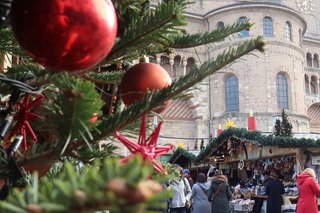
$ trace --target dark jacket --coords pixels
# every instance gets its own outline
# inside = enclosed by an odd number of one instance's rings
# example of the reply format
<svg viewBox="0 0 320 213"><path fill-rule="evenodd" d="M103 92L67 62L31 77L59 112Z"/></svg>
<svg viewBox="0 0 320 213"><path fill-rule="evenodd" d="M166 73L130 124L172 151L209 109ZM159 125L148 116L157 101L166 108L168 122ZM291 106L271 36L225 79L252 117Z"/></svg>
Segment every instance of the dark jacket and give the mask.
<svg viewBox="0 0 320 213"><path fill-rule="evenodd" d="M281 213L281 207L283 204L283 200L282 195L285 192L283 183L277 179L272 179L274 178L270 179L266 186L266 194L268 195L267 202L267 213Z"/></svg>
<svg viewBox="0 0 320 213"><path fill-rule="evenodd" d="M208 196L209 202L214 196L212 203L211 202L212 208L212 212L215 213L229 213L229 202L231 198L232 194L229 186L227 178L223 175L219 175L213 177L211 185L209 191ZM221 186L218 192L218 189L221 183Z"/></svg>

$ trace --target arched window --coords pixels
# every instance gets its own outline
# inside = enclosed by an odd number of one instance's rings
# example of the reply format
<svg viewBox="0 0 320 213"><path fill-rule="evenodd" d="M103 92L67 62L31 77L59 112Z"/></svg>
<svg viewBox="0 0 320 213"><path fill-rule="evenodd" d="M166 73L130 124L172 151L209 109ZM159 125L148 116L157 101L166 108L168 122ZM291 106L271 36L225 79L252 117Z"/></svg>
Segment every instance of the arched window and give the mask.
<svg viewBox="0 0 320 213"><path fill-rule="evenodd" d="M239 34L241 38L248 37L249 37L249 30L243 30L239 32ZM240 17L239 20L239 22L243 22L247 21L247 18L245 17Z"/></svg>
<svg viewBox="0 0 320 213"><path fill-rule="evenodd" d="M224 22L220 21L217 23L217 29L223 29L224 27Z"/></svg>
<svg viewBox="0 0 320 213"><path fill-rule="evenodd" d="M161 56L160 64L169 74L171 78L174 78L174 74L170 64L170 59L166 56Z"/></svg>
<svg viewBox="0 0 320 213"><path fill-rule="evenodd" d="M278 73L276 78L277 94L277 104L278 108L283 108L288 109L288 83L286 78L284 74L280 73Z"/></svg>
<svg viewBox="0 0 320 213"><path fill-rule="evenodd" d="M318 68L319 68L319 56L316 54L314 54L313 61L313 67Z"/></svg>
<svg viewBox="0 0 320 213"><path fill-rule="evenodd" d="M239 110L239 91L238 78L234 75L227 77L225 81L225 86L226 110L227 112L234 111L238 112Z"/></svg>
<svg viewBox="0 0 320 213"><path fill-rule="evenodd" d="M149 61L150 63L154 63L157 64L157 60L156 55L153 55L149 56Z"/></svg>
<svg viewBox="0 0 320 213"><path fill-rule="evenodd" d="M161 58L160 65L164 65L169 64L169 58L166 56L161 56Z"/></svg>
<svg viewBox="0 0 320 213"><path fill-rule="evenodd" d="M183 74L182 58L180 55L178 55L174 57L173 72L174 70L174 77L182 76Z"/></svg>
<svg viewBox="0 0 320 213"><path fill-rule="evenodd" d="M310 67L312 67L312 57L311 53L308 52L306 55L307 66Z"/></svg>
<svg viewBox="0 0 320 213"><path fill-rule="evenodd" d="M288 20L285 24L284 29L285 27L285 37L287 41L292 41L292 26L290 22Z"/></svg>
<svg viewBox="0 0 320 213"><path fill-rule="evenodd" d="M317 80L315 76L312 76L310 85L311 93L312 94L317 94Z"/></svg>
<svg viewBox="0 0 320 213"><path fill-rule="evenodd" d="M309 91L309 79L307 75L305 75L305 91L308 95Z"/></svg>
<svg viewBox="0 0 320 213"><path fill-rule="evenodd" d="M269 17L264 17L263 20L263 30L264 36L269 37L273 37L273 23L271 18Z"/></svg>
<svg viewBox="0 0 320 213"><path fill-rule="evenodd" d="M188 73L194 69L196 68L195 59L191 57L187 59L186 73Z"/></svg>

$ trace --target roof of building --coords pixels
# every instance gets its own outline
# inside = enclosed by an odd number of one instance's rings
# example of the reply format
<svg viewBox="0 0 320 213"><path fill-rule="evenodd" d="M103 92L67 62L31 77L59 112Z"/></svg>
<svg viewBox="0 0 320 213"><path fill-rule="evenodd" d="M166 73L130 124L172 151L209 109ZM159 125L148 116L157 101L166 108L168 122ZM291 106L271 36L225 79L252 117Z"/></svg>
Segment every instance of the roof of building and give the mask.
<svg viewBox="0 0 320 213"><path fill-rule="evenodd" d="M186 150L178 148L173 154L169 160L170 164L174 162L181 156L188 159L193 162L198 163L204 162L207 158L219 150L224 149L225 152L229 152L228 147L226 149L226 145L231 137L239 146L243 142L249 141L258 145L263 146L275 146L281 148L304 148L308 147L310 148L315 147L320 148L320 139L303 138L289 137L283 137L271 135L265 135L259 131L249 131L243 128L230 128L225 130L217 137L212 139L204 149L200 151L198 155L195 155Z"/></svg>

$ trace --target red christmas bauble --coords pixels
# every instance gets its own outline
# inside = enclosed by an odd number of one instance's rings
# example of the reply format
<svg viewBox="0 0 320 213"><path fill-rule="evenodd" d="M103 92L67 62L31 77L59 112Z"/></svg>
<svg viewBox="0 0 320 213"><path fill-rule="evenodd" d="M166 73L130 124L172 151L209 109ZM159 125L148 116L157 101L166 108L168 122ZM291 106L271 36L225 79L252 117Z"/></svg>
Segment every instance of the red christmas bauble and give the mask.
<svg viewBox="0 0 320 213"><path fill-rule="evenodd" d="M99 117L98 113L93 113L93 117L91 119L90 117L90 122L93 123L95 123L98 119L98 115Z"/></svg>
<svg viewBox="0 0 320 213"><path fill-rule="evenodd" d="M19 43L24 50L37 62L50 69L57 71L80 71L88 69L97 64L108 55L114 43L117 32L117 19L115 10L111 0L36 0L13 0L11 12L12 14L12 28Z"/></svg>
<svg viewBox="0 0 320 213"><path fill-rule="evenodd" d="M122 79L120 86L120 90L122 97L122 99L125 105L130 105L134 102L143 98L148 90L151 91L156 90L160 90L171 84L172 82L171 78L164 68L158 65L153 63L139 63L130 68L125 74ZM170 103L168 100L164 105L164 106L154 111L159 113L165 109Z"/></svg>

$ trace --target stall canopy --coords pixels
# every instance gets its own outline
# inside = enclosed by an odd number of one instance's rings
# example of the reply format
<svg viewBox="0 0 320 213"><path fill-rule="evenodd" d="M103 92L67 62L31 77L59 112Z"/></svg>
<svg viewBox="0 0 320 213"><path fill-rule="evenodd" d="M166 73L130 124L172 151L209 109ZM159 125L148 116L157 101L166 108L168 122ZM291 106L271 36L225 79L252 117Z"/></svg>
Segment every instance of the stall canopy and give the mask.
<svg viewBox="0 0 320 213"><path fill-rule="evenodd" d="M225 130L217 137L212 139L205 148L196 155L184 149L178 148L169 159L169 163L175 163L182 158L198 164L204 162L210 158L210 156L228 155L231 151L241 145L247 153L246 145L251 144L255 144L259 146L264 147L293 148L320 148L320 139L300 138L287 137L283 137L271 135L265 135L259 131L249 131L243 128L230 128Z"/></svg>

